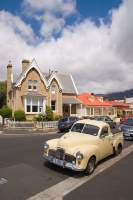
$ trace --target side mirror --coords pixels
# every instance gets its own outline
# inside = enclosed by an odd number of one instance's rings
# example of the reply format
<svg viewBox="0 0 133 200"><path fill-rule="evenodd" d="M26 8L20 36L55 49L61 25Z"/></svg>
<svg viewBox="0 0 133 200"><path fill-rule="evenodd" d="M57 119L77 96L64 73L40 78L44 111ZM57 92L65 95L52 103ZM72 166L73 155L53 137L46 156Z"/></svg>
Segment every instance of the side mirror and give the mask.
<svg viewBox="0 0 133 200"><path fill-rule="evenodd" d="M100 140L101 139L105 138L105 134L101 134L100 136Z"/></svg>
<svg viewBox="0 0 133 200"><path fill-rule="evenodd" d="M101 131L100 137L101 139L105 138L108 134L108 130L104 129Z"/></svg>

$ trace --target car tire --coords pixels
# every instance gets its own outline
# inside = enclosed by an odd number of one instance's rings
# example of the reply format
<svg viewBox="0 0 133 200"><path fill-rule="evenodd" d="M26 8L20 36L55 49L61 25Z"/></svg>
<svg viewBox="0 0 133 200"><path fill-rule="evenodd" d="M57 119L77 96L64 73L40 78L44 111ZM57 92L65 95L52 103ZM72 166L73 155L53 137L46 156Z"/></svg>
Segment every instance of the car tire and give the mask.
<svg viewBox="0 0 133 200"><path fill-rule="evenodd" d="M116 156L122 153L122 145L120 143L117 147L117 149L114 148L114 155L116 155Z"/></svg>
<svg viewBox="0 0 133 200"><path fill-rule="evenodd" d="M89 159L85 172L86 175L90 175L94 172L96 165L96 160L95 156L93 156Z"/></svg>

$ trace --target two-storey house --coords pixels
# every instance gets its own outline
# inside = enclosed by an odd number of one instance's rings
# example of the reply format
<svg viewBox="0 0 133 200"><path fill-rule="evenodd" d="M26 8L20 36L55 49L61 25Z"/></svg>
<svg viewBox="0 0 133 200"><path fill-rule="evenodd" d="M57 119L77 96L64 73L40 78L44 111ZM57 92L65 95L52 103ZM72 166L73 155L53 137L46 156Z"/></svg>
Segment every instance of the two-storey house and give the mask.
<svg viewBox="0 0 133 200"><path fill-rule="evenodd" d="M44 73L39 67L35 59L30 62L29 60L22 60L22 73L16 76L13 76L13 68L12 64L7 64L7 105L12 108L13 112L17 110L21 110L25 111L27 119L32 119L36 116L41 113L45 113L46 105L51 107L55 115L62 115L60 116L67 115L76 114L76 104L79 102L76 98L78 92L72 76L71 74L62 74L57 71L49 71L49 73Z"/></svg>

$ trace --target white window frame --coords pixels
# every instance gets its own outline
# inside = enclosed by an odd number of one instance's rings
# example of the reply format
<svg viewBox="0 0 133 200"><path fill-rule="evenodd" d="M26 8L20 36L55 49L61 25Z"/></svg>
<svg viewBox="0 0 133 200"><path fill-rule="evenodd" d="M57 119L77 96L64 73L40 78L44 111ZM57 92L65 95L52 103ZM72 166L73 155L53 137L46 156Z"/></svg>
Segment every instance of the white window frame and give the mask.
<svg viewBox="0 0 133 200"><path fill-rule="evenodd" d="M55 100L51 100L51 108L53 112L56 112L56 107L57 101ZM52 101L55 101L55 110L52 109Z"/></svg>
<svg viewBox="0 0 133 200"><path fill-rule="evenodd" d="M45 112L45 108L46 102L44 97L40 97L43 98L43 102L41 107L40 104L40 100L39 96L37 102L38 100L37 105L38 109L37 107L37 112L33 112L32 110L33 102L32 96L30 99L30 108L30 112L27 112L27 106L28 104L29 105L28 103L27 105L27 98L26 96L24 99L24 105L25 113L28 114L39 114ZM40 113L40 106L42 110Z"/></svg>
<svg viewBox="0 0 133 200"><path fill-rule="evenodd" d="M36 80L28 80L28 87L28 91L37 91L38 85L38 81ZM34 86L36 86L36 89L34 89ZM32 83L30 84L29 83L30 81ZM29 88L29 86L31 86L31 88ZM36 81L36 85L35 83Z"/></svg>

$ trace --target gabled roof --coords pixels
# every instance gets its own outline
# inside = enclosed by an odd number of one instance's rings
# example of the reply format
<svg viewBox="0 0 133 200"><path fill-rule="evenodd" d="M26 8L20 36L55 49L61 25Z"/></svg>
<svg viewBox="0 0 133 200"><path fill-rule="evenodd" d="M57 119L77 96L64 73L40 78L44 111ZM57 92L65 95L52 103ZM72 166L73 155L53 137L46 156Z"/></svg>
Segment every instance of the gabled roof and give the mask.
<svg viewBox="0 0 133 200"><path fill-rule="evenodd" d="M56 71L52 71L52 73L49 73L51 74L41 72L41 71L35 59L33 59L30 64L26 69L26 70L23 71L17 79L16 77L16 80L14 84L15 87L19 87L21 84L23 80L24 79L25 79L29 71L33 68L35 68L38 72L39 73L41 78L44 82L47 88L49 87L51 83L54 79L56 80L58 84L60 89L61 89L63 93L72 94L78 94L78 91L74 82L73 78L71 74L62 74Z"/></svg>
<svg viewBox="0 0 133 200"><path fill-rule="evenodd" d="M76 87L73 79L71 74L62 74L57 72L56 75L57 78L62 86L62 89L63 93L78 94L78 91Z"/></svg>
<svg viewBox="0 0 133 200"><path fill-rule="evenodd" d="M118 100L115 100L111 101L112 106L116 107L120 107L127 108L130 106L126 103L120 102Z"/></svg>
<svg viewBox="0 0 133 200"><path fill-rule="evenodd" d="M48 79L47 79L49 87L51 83L54 79L57 81L57 82L61 90L63 91L63 87L60 81L60 79L58 79L57 72L53 72L51 75L51 77L50 75Z"/></svg>
<svg viewBox="0 0 133 200"><path fill-rule="evenodd" d="M81 94L77 97L79 101L80 100L84 105L89 106L112 106L112 104L108 101L104 101L103 98L90 93L83 93Z"/></svg>
<svg viewBox="0 0 133 200"><path fill-rule="evenodd" d="M83 93L81 94L77 97L79 101L80 100L84 105L89 106L109 106L116 107L127 108L129 107L128 104L122 102L116 101L118 100L110 101L104 100L103 97L97 96L91 93Z"/></svg>
<svg viewBox="0 0 133 200"><path fill-rule="evenodd" d="M28 72L33 68L37 70L41 78L44 82L47 88L47 82L40 69L37 64L36 60L34 59L33 59L30 64L20 75L17 80L15 84L16 87L19 87L21 84L24 78L25 80L26 77Z"/></svg>

